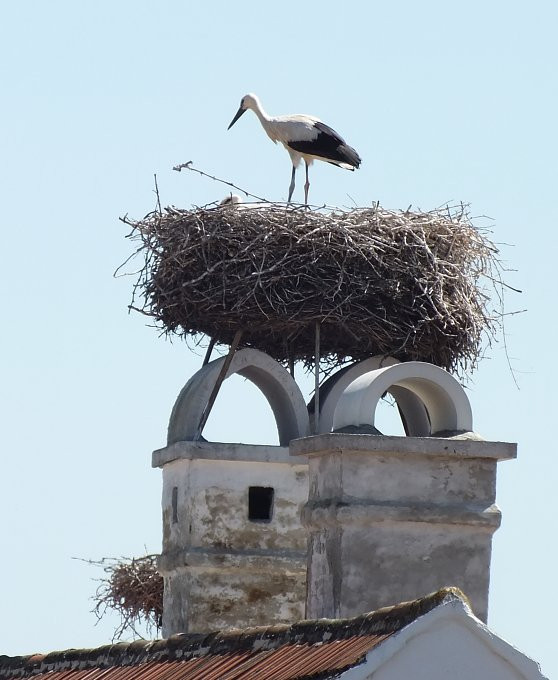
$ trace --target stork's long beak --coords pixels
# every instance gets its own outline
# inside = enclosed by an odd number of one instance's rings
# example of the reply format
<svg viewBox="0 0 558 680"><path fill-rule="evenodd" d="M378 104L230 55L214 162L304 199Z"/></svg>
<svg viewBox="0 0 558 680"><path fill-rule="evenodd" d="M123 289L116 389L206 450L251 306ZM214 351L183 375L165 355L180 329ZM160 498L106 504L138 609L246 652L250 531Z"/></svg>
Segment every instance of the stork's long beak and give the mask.
<svg viewBox="0 0 558 680"><path fill-rule="evenodd" d="M234 117L227 129L230 129L235 123L242 115L247 109L242 108L242 106L241 106Z"/></svg>

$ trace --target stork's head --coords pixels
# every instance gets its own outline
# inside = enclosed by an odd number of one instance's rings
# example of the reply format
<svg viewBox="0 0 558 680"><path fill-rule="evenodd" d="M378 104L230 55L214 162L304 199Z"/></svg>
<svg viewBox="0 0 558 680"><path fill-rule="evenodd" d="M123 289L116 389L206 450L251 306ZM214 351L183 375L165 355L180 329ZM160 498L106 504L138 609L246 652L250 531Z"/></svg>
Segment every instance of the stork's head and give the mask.
<svg viewBox="0 0 558 680"><path fill-rule="evenodd" d="M234 124L242 115L246 110L250 109L255 110L259 108L259 101L256 95L252 94L246 94L241 100L239 109L228 127L229 130Z"/></svg>

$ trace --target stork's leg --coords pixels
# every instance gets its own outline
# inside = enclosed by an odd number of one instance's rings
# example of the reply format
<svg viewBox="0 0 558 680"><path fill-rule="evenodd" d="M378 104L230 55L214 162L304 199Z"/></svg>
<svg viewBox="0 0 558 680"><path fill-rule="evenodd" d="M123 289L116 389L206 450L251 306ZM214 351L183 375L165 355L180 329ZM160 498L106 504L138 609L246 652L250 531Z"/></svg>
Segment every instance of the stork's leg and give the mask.
<svg viewBox="0 0 558 680"><path fill-rule="evenodd" d="M308 170L309 168L308 163L305 163L306 167L306 181L304 186L305 196L305 205L308 205L308 192L310 184L309 182L308 175Z"/></svg>
<svg viewBox="0 0 558 680"><path fill-rule="evenodd" d="M296 168L293 164L292 172L291 181L289 189L288 199L288 203L290 203L295 186L295 176Z"/></svg>

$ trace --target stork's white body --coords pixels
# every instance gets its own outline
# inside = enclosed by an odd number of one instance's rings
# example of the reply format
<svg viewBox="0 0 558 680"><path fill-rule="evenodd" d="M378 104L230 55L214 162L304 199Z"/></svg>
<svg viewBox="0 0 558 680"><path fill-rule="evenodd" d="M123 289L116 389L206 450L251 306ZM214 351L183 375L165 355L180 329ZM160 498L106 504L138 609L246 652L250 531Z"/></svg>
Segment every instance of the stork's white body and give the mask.
<svg viewBox="0 0 558 680"><path fill-rule="evenodd" d="M314 160L326 160L320 153L317 147L315 153L303 153L295 150L289 144L293 142L306 142L315 143L321 133L315 125L322 122L319 118L303 114L296 114L273 117L265 117L265 111L259 110L259 118L267 134L274 143L280 142L287 150L291 158L294 167L298 167L302 159L310 166ZM349 170L354 170L353 166L345 162L330 160L334 164Z"/></svg>
<svg viewBox="0 0 558 680"><path fill-rule="evenodd" d="M306 167L305 202L307 203L309 183L308 178L308 168L314 160L322 160L352 171L359 167L361 160L357 152L351 147L345 143L342 137L316 117L304 114L295 114L279 116L270 116L264 110L257 96L249 94L242 98L240 107L229 127L230 128L246 110L250 109L254 111L268 136L275 143L280 142L289 153L293 167L288 199L290 203L295 184L295 172L302 159L305 163Z"/></svg>

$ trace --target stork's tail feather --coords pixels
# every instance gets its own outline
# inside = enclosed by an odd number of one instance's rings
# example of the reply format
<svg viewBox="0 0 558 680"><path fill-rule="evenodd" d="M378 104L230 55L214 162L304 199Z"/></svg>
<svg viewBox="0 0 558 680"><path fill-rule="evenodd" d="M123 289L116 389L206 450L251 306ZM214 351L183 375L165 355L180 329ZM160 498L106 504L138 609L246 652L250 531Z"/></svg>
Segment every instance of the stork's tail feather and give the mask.
<svg viewBox="0 0 558 680"><path fill-rule="evenodd" d="M338 147L338 153L341 158L343 163L345 163L353 168L359 168L361 163L361 159L359 155L355 149L345 144L343 144Z"/></svg>

